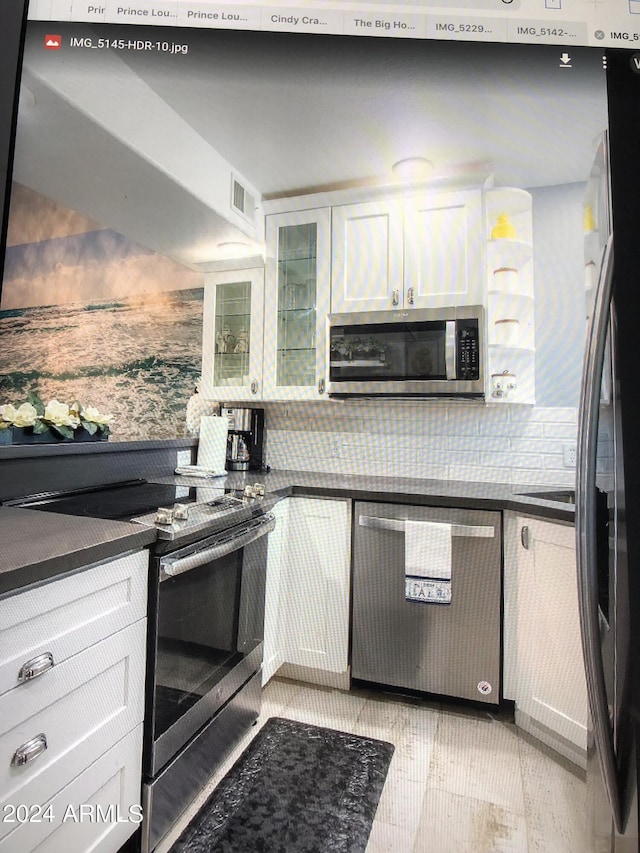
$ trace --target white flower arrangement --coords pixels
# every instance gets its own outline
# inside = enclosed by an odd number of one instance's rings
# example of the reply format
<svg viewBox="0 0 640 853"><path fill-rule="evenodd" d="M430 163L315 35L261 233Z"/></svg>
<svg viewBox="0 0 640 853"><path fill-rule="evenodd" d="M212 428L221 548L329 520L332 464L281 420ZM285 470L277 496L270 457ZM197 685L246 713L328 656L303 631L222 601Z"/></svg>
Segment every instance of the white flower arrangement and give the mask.
<svg viewBox="0 0 640 853"><path fill-rule="evenodd" d="M98 433L107 438L113 416L103 414L93 406L84 407L77 401L69 405L54 399L45 404L36 391L30 391L26 400L17 405L7 404L0 406L0 430L12 427L32 428L34 434L41 434L50 430L62 438L73 439L75 430L82 427L91 435Z"/></svg>

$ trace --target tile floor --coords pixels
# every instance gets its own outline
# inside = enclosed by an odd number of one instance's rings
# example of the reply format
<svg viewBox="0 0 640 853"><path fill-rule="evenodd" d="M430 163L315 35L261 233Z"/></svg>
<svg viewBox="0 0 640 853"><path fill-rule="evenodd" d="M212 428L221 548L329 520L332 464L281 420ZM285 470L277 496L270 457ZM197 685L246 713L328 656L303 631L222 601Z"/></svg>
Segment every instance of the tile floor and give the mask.
<svg viewBox="0 0 640 853"><path fill-rule="evenodd" d="M157 853L166 853L189 820L269 716L279 716L390 741L396 746L369 840L367 853L533 853L583 853L586 849L584 821L586 814L584 774L527 736L519 733L505 715L435 703L363 689L346 692L275 678L265 687L261 718L232 753L175 831L157 849Z"/></svg>

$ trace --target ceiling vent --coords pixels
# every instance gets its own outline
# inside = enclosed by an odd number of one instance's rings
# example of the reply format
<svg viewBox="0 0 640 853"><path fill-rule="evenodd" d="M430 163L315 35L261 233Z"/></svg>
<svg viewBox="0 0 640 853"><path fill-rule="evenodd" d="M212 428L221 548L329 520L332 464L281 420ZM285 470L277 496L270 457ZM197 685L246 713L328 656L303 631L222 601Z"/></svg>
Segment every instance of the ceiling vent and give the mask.
<svg viewBox="0 0 640 853"><path fill-rule="evenodd" d="M254 225L255 217L255 198L241 183L232 176L231 199L231 207L247 221Z"/></svg>

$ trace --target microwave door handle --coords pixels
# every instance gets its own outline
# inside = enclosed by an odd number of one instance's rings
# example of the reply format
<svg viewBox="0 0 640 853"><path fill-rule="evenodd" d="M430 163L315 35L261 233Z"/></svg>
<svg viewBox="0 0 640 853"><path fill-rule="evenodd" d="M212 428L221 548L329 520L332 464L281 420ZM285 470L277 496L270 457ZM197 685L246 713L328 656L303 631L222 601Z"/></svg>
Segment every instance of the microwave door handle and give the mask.
<svg viewBox="0 0 640 853"><path fill-rule="evenodd" d="M451 380L456 378L457 367L456 362L456 321L445 321L445 359L446 379Z"/></svg>
<svg viewBox="0 0 640 853"><path fill-rule="evenodd" d="M200 550L181 558L175 558L167 557L160 560L160 582L225 556L253 542L274 529L276 525L276 518L272 513L268 513L260 522L210 547Z"/></svg>

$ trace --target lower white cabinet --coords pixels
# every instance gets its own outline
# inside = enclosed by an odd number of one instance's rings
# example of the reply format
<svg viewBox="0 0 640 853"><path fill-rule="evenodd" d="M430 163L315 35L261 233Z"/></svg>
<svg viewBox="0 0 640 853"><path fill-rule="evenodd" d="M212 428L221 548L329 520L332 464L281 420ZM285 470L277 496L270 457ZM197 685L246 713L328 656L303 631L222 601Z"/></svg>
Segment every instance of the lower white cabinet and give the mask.
<svg viewBox="0 0 640 853"><path fill-rule="evenodd" d="M287 499L280 539L272 538L269 544L270 553L267 580L267 606L265 620L265 655L268 677L275 672L276 661L284 665L284 672L290 676L347 688L349 681L348 665L351 522L350 500L317 499L299 496ZM280 630L273 629L277 621Z"/></svg>
<svg viewBox="0 0 640 853"><path fill-rule="evenodd" d="M588 704L579 625L574 527L506 512L505 517L505 576L504 697L515 701L517 724L577 764L584 765L586 761Z"/></svg>
<svg viewBox="0 0 640 853"><path fill-rule="evenodd" d="M32 810L29 820L22 820L22 813L17 814L15 829L0 841L0 853L77 853L116 853L141 824L142 811L140 806L142 735L143 725L139 725L89 766L51 799L43 804L41 810ZM26 804L33 805L30 797ZM4 820L8 813L5 805Z"/></svg>
<svg viewBox="0 0 640 853"><path fill-rule="evenodd" d="M137 828L141 794L142 727L144 711L148 553L142 550L71 573L41 585L0 598L0 635L3 640L0 671L5 677L0 703L0 851L23 852L72 851L115 853ZM130 807L135 812L131 820L127 817Z"/></svg>
<svg viewBox="0 0 640 853"><path fill-rule="evenodd" d="M282 622L282 613L284 606L282 591L283 579L288 562L287 545L289 508L292 498L286 498L279 501L274 507L272 511L276 518L276 528L269 534L268 545L264 629L264 643L262 681L263 687L284 663L284 626Z"/></svg>

